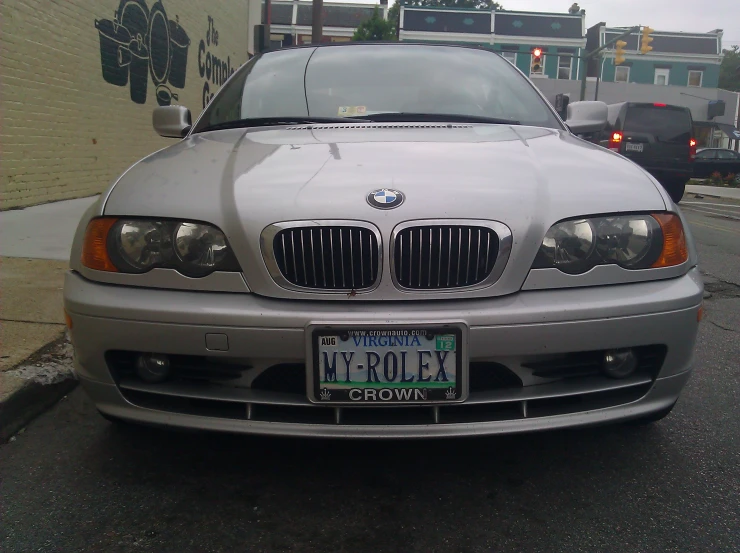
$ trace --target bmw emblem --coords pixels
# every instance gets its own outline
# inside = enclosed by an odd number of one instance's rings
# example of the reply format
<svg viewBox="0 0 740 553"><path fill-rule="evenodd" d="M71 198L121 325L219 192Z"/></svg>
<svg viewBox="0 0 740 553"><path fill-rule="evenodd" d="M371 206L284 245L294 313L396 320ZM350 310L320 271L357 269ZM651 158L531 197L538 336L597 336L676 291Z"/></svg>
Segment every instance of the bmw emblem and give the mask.
<svg viewBox="0 0 740 553"><path fill-rule="evenodd" d="M367 196L367 202L373 207L380 209L392 209L398 207L404 202L405 198L404 194L398 190L383 188L369 193Z"/></svg>

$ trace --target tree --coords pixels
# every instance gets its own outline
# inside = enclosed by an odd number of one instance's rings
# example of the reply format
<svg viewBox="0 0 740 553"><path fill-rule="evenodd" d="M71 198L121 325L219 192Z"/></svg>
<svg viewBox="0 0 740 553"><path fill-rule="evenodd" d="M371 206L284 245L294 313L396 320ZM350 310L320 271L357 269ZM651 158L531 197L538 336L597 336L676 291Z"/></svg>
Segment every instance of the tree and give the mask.
<svg viewBox="0 0 740 553"><path fill-rule="evenodd" d="M396 40L395 28L391 22L386 20L381 16L377 6L376 6L371 18L362 22L357 28L352 38L353 41L389 41Z"/></svg>
<svg viewBox="0 0 740 553"><path fill-rule="evenodd" d="M398 36L398 29L400 18L400 1L396 0L388 12L388 21L391 23L394 36Z"/></svg>
<svg viewBox="0 0 740 553"><path fill-rule="evenodd" d="M720 88L732 91L740 91L740 46L734 45L731 49L723 51L724 57L720 68L719 87Z"/></svg>

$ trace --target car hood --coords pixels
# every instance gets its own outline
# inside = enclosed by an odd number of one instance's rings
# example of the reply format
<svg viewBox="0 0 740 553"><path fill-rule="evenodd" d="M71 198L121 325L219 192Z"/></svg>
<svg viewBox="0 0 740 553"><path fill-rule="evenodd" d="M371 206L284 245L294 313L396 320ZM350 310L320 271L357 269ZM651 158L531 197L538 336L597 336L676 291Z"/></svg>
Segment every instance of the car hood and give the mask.
<svg viewBox="0 0 740 553"><path fill-rule="evenodd" d="M392 230L398 223L415 219L484 219L502 222L512 230L513 246L508 266L498 283L482 295L499 295L520 289L546 231L554 222L569 217L617 212L663 210L667 207L657 186L642 169L620 156L561 131L533 127L455 124L345 124L218 131L194 135L146 158L130 168L109 192L102 211L107 215L168 217L204 221L217 225L225 232L242 266L251 290L268 295L291 298L297 294L278 287L266 271L260 248L260 234L271 223L299 220L345 219L368 221L379 227L386 248ZM383 187L401 190L407 198L399 208L381 211L366 202L367 193Z"/></svg>

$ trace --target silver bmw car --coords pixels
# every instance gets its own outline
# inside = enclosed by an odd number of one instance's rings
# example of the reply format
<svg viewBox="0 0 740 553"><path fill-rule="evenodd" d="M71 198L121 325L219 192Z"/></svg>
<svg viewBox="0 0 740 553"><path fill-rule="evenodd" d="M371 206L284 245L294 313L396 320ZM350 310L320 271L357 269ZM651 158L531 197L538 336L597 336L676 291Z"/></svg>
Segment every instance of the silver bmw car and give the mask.
<svg viewBox="0 0 740 553"><path fill-rule="evenodd" d="M79 379L101 413L111 420L234 432L299 436L397 438L480 435L562 428L630 420L653 422L670 413L690 375L695 338L702 313L703 285L687 223L664 189L647 172L623 157L575 136L604 128L607 106L596 101L570 104L566 123L520 71L493 52L454 45L358 44L282 49L256 56L233 75L194 124L184 106L160 107L152 115L156 131L178 141L132 165L81 219L63 291Z"/></svg>

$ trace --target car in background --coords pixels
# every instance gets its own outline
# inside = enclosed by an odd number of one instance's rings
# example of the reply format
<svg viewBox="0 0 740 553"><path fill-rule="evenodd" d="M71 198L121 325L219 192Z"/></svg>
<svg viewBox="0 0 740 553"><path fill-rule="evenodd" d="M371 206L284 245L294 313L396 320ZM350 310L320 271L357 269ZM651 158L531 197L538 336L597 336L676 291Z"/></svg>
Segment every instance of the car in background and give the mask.
<svg viewBox="0 0 740 553"><path fill-rule="evenodd" d="M608 123L601 136L601 145L626 157L642 167L655 177L663 186L676 204L680 201L684 193L686 183L693 175L694 157L696 153L696 142L693 137L693 123L690 110L686 107L655 103L622 102L608 106Z"/></svg>
<svg viewBox="0 0 740 553"><path fill-rule="evenodd" d="M459 46L361 42L342 45L302 46L258 54L233 74L195 123L184 105L155 108L154 129L176 142L136 163L111 185L79 223L64 289L78 377L99 410L109 419L181 427L261 434L350 438L412 438L512 433L626 421L653 422L669 414L690 374L704 291L696 253L686 220L654 178L625 158L573 135L603 130L608 112L603 102L578 102L568 106L567 126L524 74L490 50Z"/></svg>
<svg viewBox="0 0 740 553"><path fill-rule="evenodd" d="M705 179L711 177L715 173L720 173L724 179L729 175L733 175L732 181L735 185L740 186L740 153L728 149L716 148L705 148L697 151L694 169L694 178L698 178Z"/></svg>

